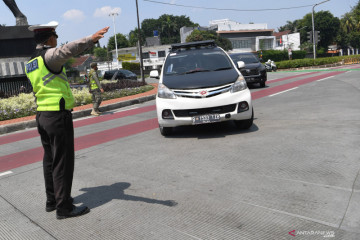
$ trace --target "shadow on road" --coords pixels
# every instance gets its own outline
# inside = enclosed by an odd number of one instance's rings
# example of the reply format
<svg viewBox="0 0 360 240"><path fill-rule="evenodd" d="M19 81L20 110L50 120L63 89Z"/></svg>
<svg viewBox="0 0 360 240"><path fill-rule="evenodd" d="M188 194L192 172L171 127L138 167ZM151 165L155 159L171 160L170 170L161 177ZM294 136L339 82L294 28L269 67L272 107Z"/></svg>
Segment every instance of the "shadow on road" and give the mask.
<svg viewBox="0 0 360 240"><path fill-rule="evenodd" d="M107 186L107 185L95 187L87 188L83 188L79 190L84 192L84 193L74 198L75 203L84 203L91 209L98 207L116 199L118 200L135 201L139 201L151 204L159 204L171 207L176 206L178 203L172 200L160 200L129 195L125 194L124 190L130 187L131 184L126 182L120 182Z"/></svg>
<svg viewBox="0 0 360 240"><path fill-rule="evenodd" d="M254 132L259 130L258 126L254 123L249 129L244 130L238 129L232 121L224 121L226 122L214 123L210 124L182 126L173 128L173 132L166 138L193 138L204 139L219 138L223 138L230 135L243 134ZM256 118L253 119L256 120Z"/></svg>

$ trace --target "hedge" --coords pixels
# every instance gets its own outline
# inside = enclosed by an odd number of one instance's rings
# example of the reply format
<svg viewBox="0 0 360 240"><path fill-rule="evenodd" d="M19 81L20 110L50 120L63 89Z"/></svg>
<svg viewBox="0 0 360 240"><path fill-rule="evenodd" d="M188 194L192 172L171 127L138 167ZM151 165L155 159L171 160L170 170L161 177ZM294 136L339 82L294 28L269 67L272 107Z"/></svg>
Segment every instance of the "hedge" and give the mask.
<svg viewBox="0 0 360 240"><path fill-rule="evenodd" d="M343 61L345 62L349 60L355 60L360 61L360 55L354 55L350 56L341 56L331 57L312 59L309 58L305 59L301 59L291 60L276 62L277 68L280 69L300 68L301 67L319 66L323 65L339 63Z"/></svg>
<svg viewBox="0 0 360 240"><path fill-rule="evenodd" d="M276 62L288 60L289 59L288 52L287 50L265 50L267 51L262 51L262 58L265 62L269 59L270 59ZM305 58L306 54L306 51L298 50L300 51L292 51L292 59L301 59ZM260 57L260 52L258 52L258 53Z"/></svg>

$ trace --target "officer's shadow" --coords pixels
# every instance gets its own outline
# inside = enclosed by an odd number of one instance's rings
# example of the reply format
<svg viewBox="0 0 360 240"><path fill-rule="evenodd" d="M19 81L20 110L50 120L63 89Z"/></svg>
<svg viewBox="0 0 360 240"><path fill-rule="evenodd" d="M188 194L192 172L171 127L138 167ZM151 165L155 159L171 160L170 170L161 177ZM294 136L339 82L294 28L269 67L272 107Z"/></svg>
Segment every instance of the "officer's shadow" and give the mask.
<svg viewBox="0 0 360 240"><path fill-rule="evenodd" d="M83 188L79 190L85 192L74 198L74 203L85 203L88 207L92 209L98 207L107 203L115 199L121 200L132 201L138 201L153 204L159 204L171 207L177 205L177 202L170 200L160 200L129 195L125 194L124 190L130 187L131 184L126 182L121 182L106 186L101 186L89 188Z"/></svg>

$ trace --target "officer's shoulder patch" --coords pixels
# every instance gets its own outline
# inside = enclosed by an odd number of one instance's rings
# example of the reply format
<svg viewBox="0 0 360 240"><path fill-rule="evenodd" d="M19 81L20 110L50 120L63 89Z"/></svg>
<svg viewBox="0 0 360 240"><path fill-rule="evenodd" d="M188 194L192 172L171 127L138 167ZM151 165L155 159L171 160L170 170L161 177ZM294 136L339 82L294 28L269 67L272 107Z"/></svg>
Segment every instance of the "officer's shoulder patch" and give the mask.
<svg viewBox="0 0 360 240"><path fill-rule="evenodd" d="M29 73L39 68L38 64L38 60L36 59L26 64L26 72Z"/></svg>

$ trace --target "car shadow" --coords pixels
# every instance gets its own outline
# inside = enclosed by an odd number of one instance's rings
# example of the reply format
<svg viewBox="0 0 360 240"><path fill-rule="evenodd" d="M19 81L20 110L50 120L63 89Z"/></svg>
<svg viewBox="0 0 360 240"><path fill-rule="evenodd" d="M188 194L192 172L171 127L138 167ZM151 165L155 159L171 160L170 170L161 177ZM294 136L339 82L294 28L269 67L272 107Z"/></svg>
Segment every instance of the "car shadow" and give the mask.
<svg viewBox="0 0 360 240"><path fill-rule="evenodd" d="M237 128L235 124L231 121L208 124L185 126L174 127L172 133L166 138L196 138L200 139L223 138L232 135L236 135L250 133L255 132L259 130L258 126L254 123L249 129L242 130Z"/></svg>
<svg viewBox="0 0 360 240"><path fill-rule="evenodd" d="M166 206L172 207L177 205L178 203L172 200L161 200L130 195L126 194L125 190L129 188L131 184L126 182L120 182L110 185L106 185L94 187L85 188L79 189L83 192L81 195L74 197L74 203L82 203L92 209L108 203L113 200L117 200L134 201L143 202L151 204L160 204Z"/></svg>
<svg viewBox="0 0 360 240"><path fill-rule="evenodd" d="M251 89L265 89L271 87L266 84L265 87L261 87L260 84L248 84L248 88Z"/></svg>

